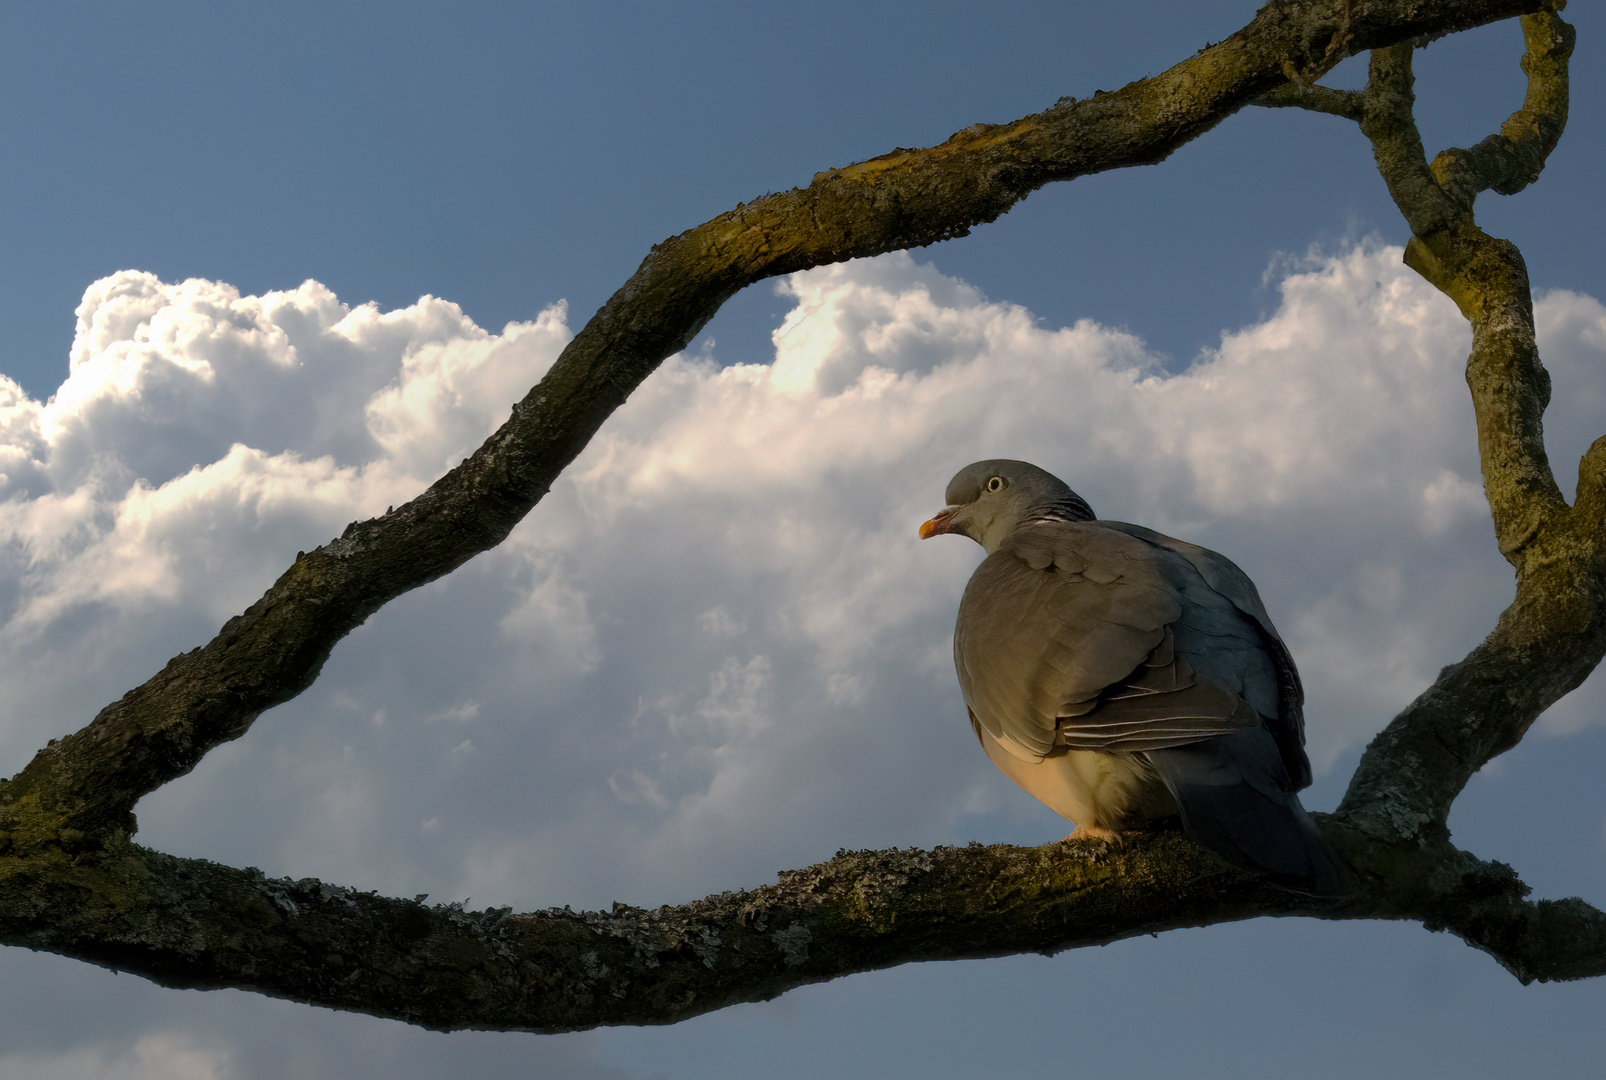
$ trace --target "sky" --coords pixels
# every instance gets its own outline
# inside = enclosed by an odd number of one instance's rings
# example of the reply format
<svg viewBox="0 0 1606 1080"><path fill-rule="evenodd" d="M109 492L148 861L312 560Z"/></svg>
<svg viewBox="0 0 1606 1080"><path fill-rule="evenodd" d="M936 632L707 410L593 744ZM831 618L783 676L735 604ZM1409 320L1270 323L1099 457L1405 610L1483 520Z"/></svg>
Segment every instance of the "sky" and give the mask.
<svg viewBox="0 0 1606 1080"><path fill-rule="evenodd" d="M979 457L1025 457L1066 478L1102 516L1139 522L1223 551L1253 576L1305 676L1313 810L1333 807L1368 737L1490 628L1512 589L1483 505L1462 366L1470 335L1451 304L1400 265L1405 232L1354 128L1330 116L1246 111L1160 164L1047 188L970 237L751 287L640 388L503 546L383 609L337 648L316 685L138 806L141 843L177 854L472 907L655 905L763 883L846 848L1056 840L1067 825L996 774L971 736L949 659L953 609L980 550L958 538L916 539L954 470ZM1253 3L971 4L846 4L109 4L0 7L0 666L0 764L6 775L251 603L296 555L418 492L487 435L655 241L817 172L1152 75L1248 22ZM0 965L0 1080L260 1080L341 1075L606 1078L1051 1075L1596 1075L1606 983L1522 987L1486 956L1416 925L1259 919L1062 954L909 966L817 985L680 1024L571 1034L437 1033L235 991L176 991L55 956L7 949ZM1580 5L1575 117L1537 187L1480 204L1480 221L1522 247L1536 289L1539 342L1556 389L1545 432L1559 481L1570 494L1580 453L1606 428L1606 273L1600 261L1602 130L1601 15ZM1544 716L1525 742L1475 776L1449 821L1459 845L1513 865L1541 896L1606 901L1606 696L1596 678ZM1422 127L1430 147L1477 142L1521 99L1520 34L1509 24L1433 44L1417 61Z"/></svg>

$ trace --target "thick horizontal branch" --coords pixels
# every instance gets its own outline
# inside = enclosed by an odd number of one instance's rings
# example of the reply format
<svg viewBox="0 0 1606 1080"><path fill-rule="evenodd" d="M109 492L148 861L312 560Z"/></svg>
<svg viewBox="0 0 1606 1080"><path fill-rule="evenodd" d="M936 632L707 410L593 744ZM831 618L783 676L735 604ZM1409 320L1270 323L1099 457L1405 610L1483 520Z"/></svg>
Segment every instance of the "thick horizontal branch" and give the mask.
<svg viewBox="0 0 1606 1080"><path fill-rule="evenodd" d="M825 864L781 875L779 884L652 911L616 906L612 912L477 912L391 899L311 881L269 880L259 874L117 844L69 866L18 868L0 883L0 940L140 974L164 985L195 988L235 987L431 1027L563 1031L608 1024L668 1023L737 1002L768 999L799 985L910 961L1055 951L1168 928L1310 909L1299 898L1253 882L1171 833L1111 851L1100 841L1066 842L1035 849L1005 847L842 853Z"/></svg>
<svg viewBox="0 0 1606 1080"><path fill-rule="evenodd" d="M443 575L504 539L624 398L666 357L683 347L731 294L752 282L803 268L932 243L992 220L1040 185L1119 167L1156 162L1294 73L1324 71L1344 55L1422 35L1444 33L1534 9L1532 0L1400 0L1359 5L1335 0L1327 4L1269 3L1246 28L1156 77L999 126L977 125L928 150L899 150L851 167L819 174L808 188L758 199L660 245L568 346L548 374L481 448L416 500L378 519L353 525L341 539L299 558L268 592L203 648L176 658L158 675L101 712L89 726L46 749L0 793L0 805L29 819L11 828L17 840L73 848L85 837L131 831L133 804L144 794L191 769L212 747L241 735L259 714L310 686L336 642L391 598Z"/></svg>
<svg viewBox="0 0 1606 1080"><path fill-rule="evenodd" d="M1410 919L1460 934L1525 980L1577 978L1606 972L1606 916L1578 900L1533 904L1511 870L1451 850L1377 848L1340 836L1357 863L1375 871L1366 892L1335 908L1258 883L1212 859L1176 833L1160 833L1111 847L1097 840L1064 841L1038 848L1000 846L841 853L826 863L781 875L777 884L650 911L617 905L609 912L465 910L376 896L318 882L265 879L261 874L124 846L65 867L35 866L5 875L0 890L0 941L45 949L183 988L236 988L443 1029L566 1031L605 1025L670 1023L739 1002L768 999L801 985L907 962L1053 952L1149 933L1269 915Z"/></svg>

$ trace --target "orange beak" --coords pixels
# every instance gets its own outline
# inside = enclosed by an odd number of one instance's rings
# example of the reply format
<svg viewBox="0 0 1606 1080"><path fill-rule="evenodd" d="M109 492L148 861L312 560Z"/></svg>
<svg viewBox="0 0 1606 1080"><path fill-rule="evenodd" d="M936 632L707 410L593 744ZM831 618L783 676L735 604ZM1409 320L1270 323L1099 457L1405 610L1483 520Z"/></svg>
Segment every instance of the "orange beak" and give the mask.
<svg viewBox="0 0 1606 1080"><path fill-rule="evenodd" d="M953 531L951 527L951 523L955 508L946 508L921 525L919 531L920 539L926 539L936 535Z"/></svg>

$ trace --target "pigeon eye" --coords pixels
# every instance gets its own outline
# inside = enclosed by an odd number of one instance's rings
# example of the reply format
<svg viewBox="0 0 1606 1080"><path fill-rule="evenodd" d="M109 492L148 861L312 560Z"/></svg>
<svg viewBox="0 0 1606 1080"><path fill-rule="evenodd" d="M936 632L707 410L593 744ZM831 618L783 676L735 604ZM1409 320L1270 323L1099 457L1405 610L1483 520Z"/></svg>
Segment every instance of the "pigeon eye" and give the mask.
<svg viewBox="0 0 1606 1080"><path fill-rule="evenodd" d="M986 486L989 492L997 492L1003 489L1006 485L1004 479L998 476L994 476L989 479Z"/></svg>

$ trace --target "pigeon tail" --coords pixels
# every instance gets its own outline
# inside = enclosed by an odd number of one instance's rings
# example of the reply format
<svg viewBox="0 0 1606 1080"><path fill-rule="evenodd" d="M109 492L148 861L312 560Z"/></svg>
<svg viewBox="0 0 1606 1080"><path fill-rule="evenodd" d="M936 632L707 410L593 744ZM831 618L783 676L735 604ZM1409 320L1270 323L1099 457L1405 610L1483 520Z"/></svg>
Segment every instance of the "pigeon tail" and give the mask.
<svg viewBox="0 0 1606 1080"><path fill-rule="evenodd" d="M1181 746L1145 753L1178 807L1186 834L1221 859L1283 888L1320 897L1341 897L1355 892L1356 880L1321 834L1292 789L1272 735L1264 729L1252 729Z"/></svg>

